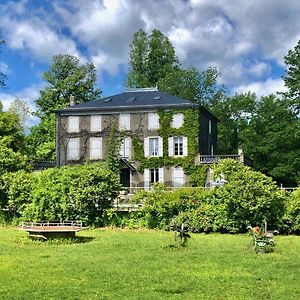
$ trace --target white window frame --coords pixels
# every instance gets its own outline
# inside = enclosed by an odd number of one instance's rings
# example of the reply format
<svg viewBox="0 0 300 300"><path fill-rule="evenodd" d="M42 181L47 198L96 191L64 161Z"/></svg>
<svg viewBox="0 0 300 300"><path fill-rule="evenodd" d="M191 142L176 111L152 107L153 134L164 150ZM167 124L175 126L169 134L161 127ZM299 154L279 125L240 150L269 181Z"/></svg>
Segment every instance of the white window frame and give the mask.
<svg viewBox="0 0 300 300"><path fill-rule="evenodd" d="M159 117L158 113L148 113L148 130L155 130L159 129Z"/></svg>
<svg viewBox="0 0 300 300"><path fill-rule="evenodd" d="M163 155L163 138L158 136L152 136L144 138L144 156L147 157L162 157ZM150 139L154 139L152 138L157 138L158 140L158 155L150 155Z"/></svg>
<svg viewBox="0 0 300 300"><path fill-rule="evenodd" d="M145 190L149 190L151 186L154 182L159 182L163 183L164 181L164 168L162 167L160 168L148 169L144 169L144 188ZM152 177L151 173L154 172L155 176L156 177L154 181L151 181Z"/></svg>
<svg viewBox="0 0 300 300"><path fill-rule="evenodd" d="M183 136L178 136L176 137L169 137L168 140L168 155L171 157L177 157L188 156L188 138ZM182 152L181 156L178 152L176 155L175 150L175 139L177 139L178 138L182 138Z"/></svg>
<svg viewBox="0 0 300 300"><path fill-rule="evenodd" d="M78 137L76 138L71 138L68 140L67 149L67 160L70 161L75 160L79 160L80 156L80 138Z"/></svg>
<svg viewBox="0 0 300 300"><path fill-rule="evenodd" d="M183 126L184 122L184 114L182 113L176 113L178 114L174 114L172 120L172 128L181 128Z"/></svg>
<svg viewBox="0 0 300 300"><path fill-rule="evenodd" d="M123 137L120 147L120 157L123 158L131 158L131 138L129 137L125 137L124 139Z"/></svg>
<svg viewBox="0 0 300 300"><path fill-rule="evenodd" d="M95 160L102 159L102 137L90 137L89 140L89 159L91 160Z"/></svg>
<svg viewBox="0 0 300 300"><path fill-rule="evenodd" d="M125 130L130 130L130 114L128 113L123 113L125 114L120 114L119 117L119 129L120 131Z"/></svg>
<svg viewBox="0 0 300 300"><path fill-rule="evenodd" d="M68 133L78 133L80 131L79 126L79 116L69 116L68 119Z"/></svg>
<svg viewBox="0 0 300 300"><path fill-rule="evenodd" d="M180 187L184 186L185 182L185 175L182 167L173 167L172 178L173 187ZM180 176L178 176L178 173L181 173Z"/></svg>
<svg viewBox="0 0 300 300"><path fill-rule="evenodd" d="M90 131L93 132L100 132L102 129L102 116L100 115L91 115L90 120Z"/></svg>

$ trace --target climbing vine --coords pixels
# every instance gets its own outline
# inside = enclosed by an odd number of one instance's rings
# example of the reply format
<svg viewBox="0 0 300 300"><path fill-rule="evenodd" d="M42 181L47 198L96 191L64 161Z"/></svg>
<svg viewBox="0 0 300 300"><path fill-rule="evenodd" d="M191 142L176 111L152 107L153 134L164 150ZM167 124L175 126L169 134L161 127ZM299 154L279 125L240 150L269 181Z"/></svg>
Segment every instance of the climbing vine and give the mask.
<svg viewBox="0 0 300 300"><path fill-rule="evenodd" d="M186 175L190 175L190 184L193 186L203 186L206 180L207 166L199 166L195 165L195 158L198 153L198 144L199 128L198 111L194 109L187 109L183 110L177 109L172 111L160 110L158 111L159 117L160 127L158 131L159 136L163 138L163 157L144 157L143 141L134 135L132 138L132 142L134 153L133 159L139 161L140 165L138 169L141 173L146 168L157 168L165 166L182 166ZM170 157L168 154L168 138L172 136L185 136L188 140L188 155L184 157ZM184 123L182 127L178 128L172 128L171 125L173 115L179 113L184 114Z"/></svg>

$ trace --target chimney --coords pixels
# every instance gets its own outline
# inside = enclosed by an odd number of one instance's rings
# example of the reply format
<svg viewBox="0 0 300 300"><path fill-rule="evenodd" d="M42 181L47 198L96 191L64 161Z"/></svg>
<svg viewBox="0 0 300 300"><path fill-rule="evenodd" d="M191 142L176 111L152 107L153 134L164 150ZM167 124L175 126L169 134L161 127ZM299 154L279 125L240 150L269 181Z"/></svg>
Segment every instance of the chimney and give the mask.
<svg viewBox="0 0 300 300"><path fill-rule="evenodd" d="M76 104L75 101L75 97L72 95L70 95L69 102L70 102L70 106L74 106Z"/></svg>

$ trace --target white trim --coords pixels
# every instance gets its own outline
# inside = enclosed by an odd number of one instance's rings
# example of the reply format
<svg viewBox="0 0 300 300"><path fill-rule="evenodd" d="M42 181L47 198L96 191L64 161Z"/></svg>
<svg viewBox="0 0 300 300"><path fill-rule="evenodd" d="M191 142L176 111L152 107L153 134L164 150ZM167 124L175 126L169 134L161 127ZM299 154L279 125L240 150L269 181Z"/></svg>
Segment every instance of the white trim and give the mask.
<svg viewBox="0 0 300 300"><path fill-rule="evenodd" d="M184 114L182 113L178 113L173 115L171 127L174 128L179 128L183 126L184 122Z"/></svg>
<svg viewBox="0 0 300 300"><path fill-rule="evenodd" d="M187 137L183 137L183 156L188 156L188 139Z"/></svg>
<svg viewBox="0 0 300 300"><path fill-rule="evenodd" d="M154 112L155 113L148 113L148 130L155 130L159 129L159 117L158 113Z"/></svg>
<svg viewBox="0 0 300 300"><path fill-rule="evenodd" d="M164 181L164 168L162 167L163 168L159 168L159 182L163 183Z"/></svg>
<svg viewBox="0 0 300 300"><path fill-rule="evenodd" d="M172 181L173 187L177 187L184 186L185 182L185 175L182 167L173 167L172 174Z"/></svg>
<svg viewBox="0 0 300 300"><path fill-rule="evenodd" d="M150 170L148 169L144 169L144 186L145 190L149 190L150 188Z"/></svg>
<svg viewBox="0 0 300 300"><path fill-rule="evenodd" d="M144 138L144 155L145 157L149 157L149 137L145 137L147 138Z"/></svg>
<svg viewBox="0 0 300 300"><path fill-rule="evenodd" d="M174 139L173 137L169 137L168 140L168 155L171 157L175 156L174 155Z"/></svg>

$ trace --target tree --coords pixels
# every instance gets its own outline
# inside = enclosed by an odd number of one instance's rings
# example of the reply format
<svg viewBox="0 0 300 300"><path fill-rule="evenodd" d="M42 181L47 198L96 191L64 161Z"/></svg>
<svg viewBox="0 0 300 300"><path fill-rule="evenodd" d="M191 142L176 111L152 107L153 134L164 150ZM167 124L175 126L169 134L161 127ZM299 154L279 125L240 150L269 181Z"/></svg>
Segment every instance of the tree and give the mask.
<svg viewBox="0 0 300 300"><path fill-rule="evenodd" d="M151 87L156 86L159 80L164 77L170 72L178 68L179 64L173 46L167 37L162 34L160 30L154 29L149 36L142 30L134 33L132 42L130 46L131 49L130 54L130 70L125 84L129 87Z"/></svg>
<svg viewBox="0 0 300 300"><path fill-rule="evenodd" d="M9 107L8 112L9 112L18 116L19 121L20 125L24 130L26 126L26 123L31 114L29 107L26 101L22 100L18 98L15 98L11 103Z"/></svg>
<svg viewBox="0 0 300 300"><path fill-rule="evenodd" d="M6 85L6 74L5 74L1 72L0 73L0 88L4 88ZM0 33L0 48L4 43L4 41L1 36L1 31Z"/></svg>
<svg viewBox="0 0 300 300"><path fill-rule="evenodd" d="M167 73L165 77L161 78L158 82L159 89L167 93L190 100L210 108L217 103L218 103L224 98L225 94L225 90L224 86L218 84L218 79L221 75L216 68L209 68L206 70L201 72L196 68L192 66L186 69L175 69L168 73Z"/></svg>
<svg viewBox="0 0 300 300"><path fill-rule="evenodd" d="M287 70L286 69L286 74L283 78L285 83L285 85L288 89L288 90L284 95L288 98L294 99L298 100L298 105L300 105L300 51L300 41L298 41L298 42L294 49L293 50L289 50L287 55L284 58Z"/></svg>
<svg viewBox="0 0 300 300"><path fill-rule="evenodd" d="M251 158L255 167L262 172L273 177L277 182L287 186L295 186L299 180L300 176L300 124L298 116L294 110L290 108L290 101L285 99L280 99L273 95L262 97L260 102L257 102L256 108L247 128L243 132L243 141L242 145L249 158Z"/></svg>
<svg viewBox="0 0 300 300"><path fill-rule="evenodd" d="M43 77L49 85L44 90L40 91L41 97L35 101L39 109L38 114L42 116L51 112L52 110L69 106L70 100L70 96L74 96L76 104L98 99L102 92L97 88L95 88L96 81L97 79L95 67L92 63L82 65L77 57L69 55L57 55L53 57L52 64L49 70L44 73Z"/></svg>
<svg viewBox="0 0 300 300"><path fill-rule="evenodd" d="M42 119L40 123L30 129L30 133L26 138L26 147L28 155L34 160L51 160L55 159L55 116L53 110L69 106L70 96L74 97L77 104L98 99L101 94L101 90L95 87L97 78L95 68L93 64L80 64L79 58L69 55L55 55L52 64L49 70L45 72L43 77L47 81L48 85L45 89L40 92L40 98L35 101L38 107L37 115Z"/></svg>

